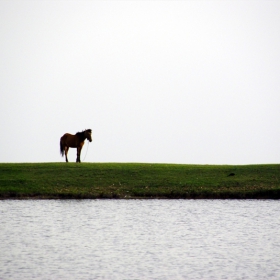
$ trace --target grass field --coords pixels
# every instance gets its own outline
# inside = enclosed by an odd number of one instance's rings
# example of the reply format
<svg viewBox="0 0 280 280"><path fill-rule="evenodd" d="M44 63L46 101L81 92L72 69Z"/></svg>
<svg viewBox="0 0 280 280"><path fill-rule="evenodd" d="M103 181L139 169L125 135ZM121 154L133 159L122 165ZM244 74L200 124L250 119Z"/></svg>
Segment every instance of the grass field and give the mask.
<svg viewBox="0 0 280 280"><path fill-rule="evenodd" d="M80 164L72 163L1 163L0 168L0 199L17 198L40 198L51 199L55 198L68 199L122 198L126 199L149 198L191 198L208 198L215 199L239 198L280 199L280 164L262 165L190 165L166 164L108 163L84 163Z"/></svg>

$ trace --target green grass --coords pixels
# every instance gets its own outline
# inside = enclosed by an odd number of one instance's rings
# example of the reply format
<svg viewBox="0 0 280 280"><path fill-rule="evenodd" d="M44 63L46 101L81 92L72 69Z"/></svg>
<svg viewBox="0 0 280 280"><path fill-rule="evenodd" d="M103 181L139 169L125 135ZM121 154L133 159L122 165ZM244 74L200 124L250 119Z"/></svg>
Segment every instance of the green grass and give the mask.
<svg viewBox="0 0 280 280"><path fill-rule="evenodd" d="M217 198L223 199L228 198L257 198L280 199L280 164L260 165L195 165L161 164L115 163L84 163L80 164L72 163L1 163L0 168L0 199L15 198L68 198L79 199L86 198L90 199L99 198ZM233 172L235 176L227 176Z"/></svg>

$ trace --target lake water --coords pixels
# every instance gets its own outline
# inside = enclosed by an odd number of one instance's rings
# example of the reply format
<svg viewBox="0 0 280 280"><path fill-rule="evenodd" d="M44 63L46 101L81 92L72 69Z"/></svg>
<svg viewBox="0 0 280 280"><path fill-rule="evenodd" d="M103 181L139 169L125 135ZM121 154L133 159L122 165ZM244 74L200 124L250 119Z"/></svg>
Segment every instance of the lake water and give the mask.
<svg viewBox="0 0 280 280"><path fill-rule="evenodd" d="M0 279L280 279L280 202L271 200L21 200L2 200L0 204Z"/></svg>

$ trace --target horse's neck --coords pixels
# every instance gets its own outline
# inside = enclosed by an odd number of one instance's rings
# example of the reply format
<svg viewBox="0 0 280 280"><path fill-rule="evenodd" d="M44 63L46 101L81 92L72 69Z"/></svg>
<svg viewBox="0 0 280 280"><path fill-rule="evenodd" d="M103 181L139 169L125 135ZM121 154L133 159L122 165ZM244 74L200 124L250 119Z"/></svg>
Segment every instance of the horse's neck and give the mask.
<svg viewBox="0 0 280 280"><path fill-rule="evenodd" d="M82 134L81 136L81 140L84 141L85 141L86 137L85 134Z"/></svg>
<svg viewBox="0 0 280 280"><path fill-rule="evenodd" d="M78 133L80 134L76 134L80 140L81 142L85 141L86 137L84 133Z"/></svg>

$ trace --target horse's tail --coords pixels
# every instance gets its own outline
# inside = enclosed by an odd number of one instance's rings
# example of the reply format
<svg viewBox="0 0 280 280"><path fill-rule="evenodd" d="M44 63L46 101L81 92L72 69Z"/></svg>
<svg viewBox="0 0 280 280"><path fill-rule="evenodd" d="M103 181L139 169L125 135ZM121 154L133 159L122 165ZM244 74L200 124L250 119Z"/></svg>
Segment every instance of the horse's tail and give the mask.
<svg viewBox="0 0 280 280"><path fill-rule="evenodd" d="M62 143L62 140L60 140L60 151L62 158L64 155L64 147Z"/></svg>

